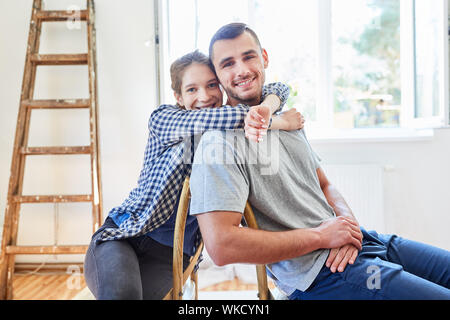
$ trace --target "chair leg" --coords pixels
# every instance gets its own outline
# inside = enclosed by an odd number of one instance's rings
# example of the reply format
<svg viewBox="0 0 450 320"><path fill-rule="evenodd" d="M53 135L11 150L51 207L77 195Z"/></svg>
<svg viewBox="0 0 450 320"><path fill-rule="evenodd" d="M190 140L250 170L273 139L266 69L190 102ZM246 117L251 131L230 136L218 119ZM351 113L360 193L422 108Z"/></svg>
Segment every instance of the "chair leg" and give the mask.
<svg viewBox="0 0 450 320"><path fill-rule="evenodd" d="M194 282L195 286L195 300L198 300L198 270L191 272L191 280Z"/></svg>

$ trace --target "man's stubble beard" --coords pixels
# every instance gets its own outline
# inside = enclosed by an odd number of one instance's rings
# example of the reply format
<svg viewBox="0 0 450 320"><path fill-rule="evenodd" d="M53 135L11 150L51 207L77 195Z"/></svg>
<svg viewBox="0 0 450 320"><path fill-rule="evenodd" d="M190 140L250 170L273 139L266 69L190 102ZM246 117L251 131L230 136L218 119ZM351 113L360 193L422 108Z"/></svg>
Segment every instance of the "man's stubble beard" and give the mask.
<svg viewBox="0 0 450 320"><path fill-rule="evenodd" d="M265 71L264 68L260 74L259 72L259 77L262 78L262 85L258 88L258 92L253 96L248 98L244 98L240 97L238 93L235 93L235 91L233 88L222 86L228 97L228 99L227 104L231 105L244 104L249 106L253 106L258 105L262 102L262 97L263 87L266 79L265 78ZM218 77L221 84L223 82L221 81L220 81L220 77Z"/></svg>
<svg viewBox="0 0 450 320"><path fill-rule="evenodd" d="M239 95L234 93L233 91L229 91L225 90L225 91L227 94L229 101L232 99L237 103L234 104L243 104L251 106L257 105L261 103L262 89L263 88L261 88L258 93L251 97L246 99L239 97Z"/></svg>

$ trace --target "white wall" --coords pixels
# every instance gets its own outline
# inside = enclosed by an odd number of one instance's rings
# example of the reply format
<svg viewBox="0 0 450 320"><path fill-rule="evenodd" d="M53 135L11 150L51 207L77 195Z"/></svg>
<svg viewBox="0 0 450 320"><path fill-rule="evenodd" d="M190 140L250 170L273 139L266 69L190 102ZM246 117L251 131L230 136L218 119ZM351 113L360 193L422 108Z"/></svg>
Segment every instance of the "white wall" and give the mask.
<svg viewBox="0 0 450 320"><path fill-rule="evenodd" d="M122 1L118 0L95 0L96 15L100 141L104 210L104 218L111 208L120 204L136 184L142 163L147 136L148 117L155 106L154 48L152 43L149 48L143 44L153 36L153 2L145 0ZM19 102L32 4L32 0L0 1L0 12L8 12L0 20L0 149L0 225L3 221ZM80 193L90 193L90 175L89 156L37 156L27 158L24 188L25 194ZM89 127L87 110L79 111L32 111L29 145L89 145ZM79 98L88 97L87 80L87 67L38 67L35 98ZM19 231L19 244L38 244L38 238L45 244L52 244L55 240L54 206L50 204L23 205ZM91 204L59 205L59 231L57 236L59 243L88 243L91 235ZM81 30L68 30L64 23L46 23L41 38L41 53L83 52L87 50L85 21L81 23ZM46 9L67 9L70 5L77 4L84 9L86 5L84 0L46 0ZM80 256L58 256L58 261L80 260ZM33 261L42 257L19 257L18 261Z"/></svg>
<svg viewBox="0 0 450 320"><path fill-rule="evenodd" d="M397 142L373 142L337 143L333 144L311 141L312 146L326 164L377 164L392 168L384 172L384 184L385 229L387 233L395 233L405 237L442 247L450 251L450 203L447 199L450 195L450 129L436 129L434 137L423 141ZM353 213L358 217L358 212Z"/></svg>
<svg viewBox="0 0 450 320"><path fill-rule="evenodd" d="M147 135L147 123L150 112L155 107L154 48L143 45L153 35L153 2L145 0L120 1L116 0L96 0L96 13L99 104L100 116L101 161L103 182L104 218L112 207L120 204L136 184L142 161ZM450 250L450 203L448 199L450 192L450 130L440 129L431 140L418 142L351 143L325 144L312 141L312 145L325 163L335 164L352 163L375 163L394 166L394 170L385 174L385 212L386 230ZM0 1L0 12L7 12L0 21L0 180L0 224L2 225L6 199L12 151L20 94L32 0ZM88 243L90 236L90 206L85 204L59 205L59 223L55 226L53 205L41 204L24 206L19 233L19 244L38 244L37 239L41 239L44 244L51 244L55 241L54 230L59 230L57 236L59 243ZM86 156L28 157L26 172L25 193L90 192L89 175L89 164ZM33 111L30 145L82 145L88 143L88 131L87 115L80 111L58 111L56 116L49 111ZM70 78L64 77L64 72L55 74L53 70L39 71L35 98L68 98L87 97L87 72L79 67L60 67L70 71ZM69 49L73 52L84 45L76 39L83 36L83 29L68 31L63 27L48 28L48 35L43 34L42 47L47 53ZM59 8L66 9L69 5L79 3L83 8L85 1L65 0L47 1L47 9ZM18 257L19 262L53 258L29 257ZM58 261L81 260L79 256L58 257Z"/></svg>

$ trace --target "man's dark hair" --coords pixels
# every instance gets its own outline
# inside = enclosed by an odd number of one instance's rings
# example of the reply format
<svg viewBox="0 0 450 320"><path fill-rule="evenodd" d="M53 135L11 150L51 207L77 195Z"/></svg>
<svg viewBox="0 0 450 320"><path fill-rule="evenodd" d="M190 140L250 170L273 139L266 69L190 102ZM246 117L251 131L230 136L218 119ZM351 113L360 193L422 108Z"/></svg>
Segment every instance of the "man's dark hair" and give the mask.
<svg viewBox="0 0 450 320"><path fill-rule="evenodd" d="M244 23L240 23L236 22L237 23L231 23L226 25L222 27L215 33L210 42L209 49L209 56L212 61L213 57L213 46L215 42L221 40L234 39L241 35L245 32L247 32L254 38L260 49L262 48L259 40L256 34L249 26Z"/></svg>

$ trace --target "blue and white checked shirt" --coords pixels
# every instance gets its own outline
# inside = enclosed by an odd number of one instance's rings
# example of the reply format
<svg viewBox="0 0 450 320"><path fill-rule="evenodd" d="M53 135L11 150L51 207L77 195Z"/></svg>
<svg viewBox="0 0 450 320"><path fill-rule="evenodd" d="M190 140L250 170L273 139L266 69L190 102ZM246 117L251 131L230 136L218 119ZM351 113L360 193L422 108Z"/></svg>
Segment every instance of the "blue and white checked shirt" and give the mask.
<svg viewBox="0 0 450 320"><path fill-rule="evenodd" d="M218 130L243 129L245 118L250 106L240 105L235 107L225 106L219 108L196 110L185 110L173 105L162 105L151 113L149 124L149 135L144 157L144 163L138 181L138 186L131 191L127 199L119 206L112 209L108 214L116 221L122 221L117 228L106 228L97 241L116 240L143 235L163 225L172 215L185 179L191 172L193 157L194 136L201 134L208 130ZM282 102L279 110L284 106L289 95L289 87L281 83L272 83L263 87L262 101L268 94L276 94ZM191 159L186 159L188 154Z"/></svg>

